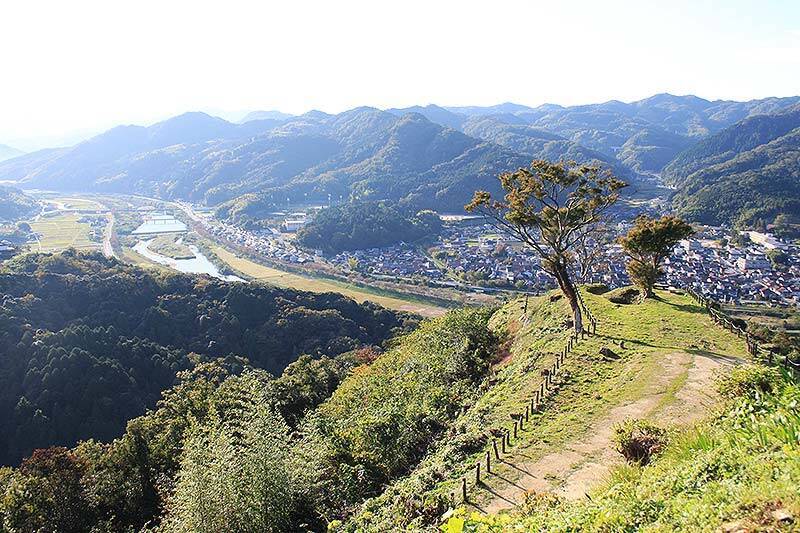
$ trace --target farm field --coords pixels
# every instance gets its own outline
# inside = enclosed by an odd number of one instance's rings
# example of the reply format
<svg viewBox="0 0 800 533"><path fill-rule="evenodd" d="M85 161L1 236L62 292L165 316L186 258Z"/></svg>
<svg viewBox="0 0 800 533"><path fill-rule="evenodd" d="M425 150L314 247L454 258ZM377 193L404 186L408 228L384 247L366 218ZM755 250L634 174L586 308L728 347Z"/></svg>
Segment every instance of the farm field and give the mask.
<svg viewBox="0 0 800 533"><path fill-rule="evenodd" d="M44 217L30 223L32 230L40 235L38 243L31 246L33 251L47 252L60 251L72 247L79 249L90 249L100 247L99 243L93 242L89 239L90 224L78 222L82 216L72 213L66 213L50 217Z"/></svg>
<svg viewBox="0 0 800 533"><path fill-rule="evenodd" d="M97 210L104 209L104 206L96 201L87 198L75 197L53 197L46 200L58 205L60 207L67 210Z"/></svg>
<svg viewBox="0 0 800 533"><path fill-rule="evenodd" d="M210 248L218 258L234 270L251 278L281 287L316 292L337 292L360 302L368 300L388 308L416 313L425 316L437 316L443 314L446 310L441 307L422 302L384 295L366 290L357 286L330 280L312 278L286 272L259 264L238 256L219 246L215 245Z"/></svg>

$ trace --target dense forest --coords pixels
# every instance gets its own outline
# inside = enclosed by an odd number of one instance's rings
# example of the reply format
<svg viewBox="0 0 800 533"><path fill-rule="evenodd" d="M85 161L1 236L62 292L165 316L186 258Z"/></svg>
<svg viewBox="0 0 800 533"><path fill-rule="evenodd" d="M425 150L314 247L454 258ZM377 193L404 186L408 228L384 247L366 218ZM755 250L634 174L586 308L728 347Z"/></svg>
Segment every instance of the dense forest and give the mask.
<svg viewBox="0 0 800 533"><path fill-rule="evenodd" d="M19 190L15 188L6 186L0 185L0 221L13 221L32 213L36 208L38 204L35 199Z"/></svg>
<svg viewBox="0 0 800 533"><path fill-rule="evenodd" d="M321 211L305 226L298 231L296 241L304 247L312 249L320 249L327 253L337 253L350 250L365 249L384 246L402 241L413 242L425 237L433 237L441 231L442 224L437 213L430 211L422 211L410 216L396 207L384 202L353 202L328 208Z"/></svg>
<svg viewBox="0 0 800 533"><path fill-rule="evenodd" d="M760 222L760 226L771 223L778 214L800 215L800 108L795 106L785 112L749 118L701 141L675 158L665 169L664 178L678 188L673 203L687 218L711 224L737 224L742 227L752 227Z"/></svg>
<svg viewBox="0 0 800 533"><path fill-rule="evenodd" d="M26 255L11 260L0 273L0 374L0 464L15 464L36 447L52 445L70 446L83 439L111 440L121 434L127 421L153 407L163 391L174 384L176 374L215 359L227 372L238 373L251 366L277 375L302 354L335 356L368 345L380 345L390 337L415 325L415 318L368 303L362 305L335 293L315 294L258 284L226 283L210 278L146 271L104 258L99 254L68 251L58 255Z"/></svg>
<svg viewBox="0 0 800 533"><path fill-rule="evenodd" d="M460 310L422 324L419 329L400 338L382 355L370 347L327 358L300 357L275 380L261 369L231 369L226 360L204 361L178 373L178 383L163 393L156 409L129 422L123 436L109 443L87 440L70 449L58 446L36 451L16 469L0 469L0 520L9 530L84 531L139 531L143 526L160 531L321 531L326 524L348 518L358 504L380 492L381 486L414 468L434 441L480 393L475 387L487 373L496 353L497 339L486 327L491 310Z"/></svg>

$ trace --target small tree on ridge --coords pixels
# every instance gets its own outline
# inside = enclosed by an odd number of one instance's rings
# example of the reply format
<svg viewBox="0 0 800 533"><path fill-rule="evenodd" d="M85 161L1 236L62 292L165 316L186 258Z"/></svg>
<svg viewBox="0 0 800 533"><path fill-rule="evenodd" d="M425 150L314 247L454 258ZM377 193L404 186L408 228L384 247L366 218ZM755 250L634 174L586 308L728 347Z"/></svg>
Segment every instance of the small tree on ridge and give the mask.
<svg viewBox="0 0 800 533"><path fill-rule="evenodd" d="M654 296L653 287L662 273L661 265L671 252L673 248L679 241L692 235L694 231L688 223L674 216L667 216L657 219L642 215L637 218L633 228L624 236L619 238L619 242L630 259L626 266L629 275L636 286L641 289L643 298L650 298Z"/></svg>
<svg viewBox="0 0 800 533"><path fill-rule="evenodd" d="M543 160L534 160L529 167L500 175L499 180L506 194L502 201L494 199L488 191L476 191L472 201L464 208L470 212L478 212L491 219L497 229L518 239L531 248L541 259L542 268L556 279L562 292L569 302L573 313L575 332L582 331L582 315L576 288L570 273L570 266L574 259L574 247L591 233L604 218L604 212L617 201L620 189L627 184L595 166L579 165L573 161L553 163Z"/></svg>

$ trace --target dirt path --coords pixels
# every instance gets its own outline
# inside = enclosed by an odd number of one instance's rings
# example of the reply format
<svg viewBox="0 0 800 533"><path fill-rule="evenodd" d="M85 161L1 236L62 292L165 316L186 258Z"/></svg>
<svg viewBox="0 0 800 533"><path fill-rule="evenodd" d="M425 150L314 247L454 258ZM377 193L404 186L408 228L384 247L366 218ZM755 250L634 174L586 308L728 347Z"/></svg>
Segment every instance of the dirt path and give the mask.
<svg viewBox="0 0 800 533"><path fill-rule="evenodd" d="M614 407L609 413L594 423L580 440L569 444L562 450L546 455L535 461L511 465L522 474L519 478L505 488L494 493L494 497L484 509L488 513L496 513L520 503L527 492L551 491L570 500L585 497L586 492L605 479L612 467L622 462L621 456L612 447L613 426L627 418L656 418L660 422L668 421L672 424L688 424L701 419L714 402L713 383L716 370L722 366L732 364L726 360L705 355L695 355L684 352L675 352L663 356L660 368L654 379L648 383L641 398L635 401Z"/></svg>

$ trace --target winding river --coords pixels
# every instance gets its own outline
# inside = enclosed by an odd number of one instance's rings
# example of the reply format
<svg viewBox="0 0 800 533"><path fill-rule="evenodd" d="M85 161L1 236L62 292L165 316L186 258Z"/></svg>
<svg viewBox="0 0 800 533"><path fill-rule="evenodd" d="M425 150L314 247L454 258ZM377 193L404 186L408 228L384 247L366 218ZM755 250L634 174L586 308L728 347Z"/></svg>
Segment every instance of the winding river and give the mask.
<svg viewBox="0 0 800 533"><path fill-rule="evenodd" d="M154 239L138 241L133 248L133 250L153 262L164 265L184 273L191 274L206 274L227 281L246 282L246 280L234 275L224 275L219 270L205 255L203 255L195 245L188 245L189 249L194 253L194 257L190 259L174 259L160 254L149 249L149 245Z"/></svg>

